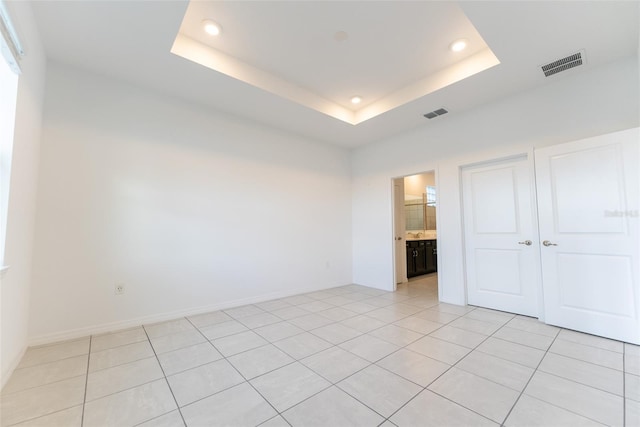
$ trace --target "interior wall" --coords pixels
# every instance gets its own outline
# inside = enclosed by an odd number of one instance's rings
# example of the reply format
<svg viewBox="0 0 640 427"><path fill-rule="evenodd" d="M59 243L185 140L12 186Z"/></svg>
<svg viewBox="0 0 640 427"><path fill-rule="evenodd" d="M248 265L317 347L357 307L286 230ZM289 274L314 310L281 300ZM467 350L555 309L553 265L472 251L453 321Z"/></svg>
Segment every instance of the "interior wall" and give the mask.
<svg viewBox="0 0 640 427"><path fill-rule="evenodd" d="M561 143L638 126L640 122L638 68L638 57L633 57L593 69L558 75L543 86L472 110L451 114L426 123L419 129L355 150L352 155L353 217L353 283L388 290L393 288L393 265L392 178L414 174L426 170L436 170L438 197L438 266L440 299L446 302L465 304L465 293L459 171L461 165L528 152L533 148Z"/></svg>
<svg viewBox="0 0 640 427"><path fill-rule="evenodd" d="M0 345L1 385L4 385L26 349L28 337L29 304L37 185L39 152L46 65L45 58L29 2L11 2L9 10L27 54L21 61L22 73L19 77L17 99L7 221L5 255L5 262L10 268L0 274Z"/></svg>
<svg viewBox="0 0 640 427"><path fill-rule="evenodd" d="M408 176L404 178L404 183L405 193L414 196L421 197L424 192L425 194L425 188L428 186L435 186L435 175L432 171L427 173L424 173L413 175Z"/></svg>
<svg viewBox="0 0 640 427"><path fill-rule="evenodd" d="M106 330L351 283L351 201L349 153L343 149L321 144L108 78L51 62L47 75L30 330L32 342L37 343ZM124 295L114 295L115 285L121 283L126 287Z"/></svg>

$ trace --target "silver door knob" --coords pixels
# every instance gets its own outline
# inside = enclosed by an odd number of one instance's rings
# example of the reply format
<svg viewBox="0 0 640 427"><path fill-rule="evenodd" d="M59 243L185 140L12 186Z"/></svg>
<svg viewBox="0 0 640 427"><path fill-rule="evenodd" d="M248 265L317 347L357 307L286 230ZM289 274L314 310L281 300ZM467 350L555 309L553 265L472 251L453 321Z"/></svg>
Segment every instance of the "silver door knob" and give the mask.
<svg viewBox="0 0 640 427"><path fill-rule="evenodd" d="M558 246L558 245L547 240L544 240L542 243L543 245L547 247L550 246Z"/></svg>
<svg viewBox="0 0 640 427"><path fill-rule="evenodd" d="M518 244L529 246L533 245L531 240L526 240L524 241L518 242Z"/></svg>

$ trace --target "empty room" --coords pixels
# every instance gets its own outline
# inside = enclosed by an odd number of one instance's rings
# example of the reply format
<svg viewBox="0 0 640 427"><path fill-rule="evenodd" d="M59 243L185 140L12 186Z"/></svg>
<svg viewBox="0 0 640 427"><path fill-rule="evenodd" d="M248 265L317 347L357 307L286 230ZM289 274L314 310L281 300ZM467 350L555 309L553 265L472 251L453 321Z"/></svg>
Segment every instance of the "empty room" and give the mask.
<svg viewBox="0 0 640 427"><path fill-rule="evenodd" d="M274 1L0 0L0 427L278 426L613 426L640 427L640 1Z"/></svg>

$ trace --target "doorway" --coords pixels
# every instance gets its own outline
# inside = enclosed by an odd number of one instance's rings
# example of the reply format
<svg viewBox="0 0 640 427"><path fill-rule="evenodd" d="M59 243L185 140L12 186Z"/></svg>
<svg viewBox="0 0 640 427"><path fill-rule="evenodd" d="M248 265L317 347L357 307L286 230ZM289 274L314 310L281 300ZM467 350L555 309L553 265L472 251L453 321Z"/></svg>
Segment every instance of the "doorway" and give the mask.
<svg viewBox="0 0 640 427"><path fill-rule="evenodd" d="M394 221L394 273L396 290L416 289L427 290L438 296L437 228L437 220L436 216L437 202L436 179L434 170L393 179Z"/></svg>

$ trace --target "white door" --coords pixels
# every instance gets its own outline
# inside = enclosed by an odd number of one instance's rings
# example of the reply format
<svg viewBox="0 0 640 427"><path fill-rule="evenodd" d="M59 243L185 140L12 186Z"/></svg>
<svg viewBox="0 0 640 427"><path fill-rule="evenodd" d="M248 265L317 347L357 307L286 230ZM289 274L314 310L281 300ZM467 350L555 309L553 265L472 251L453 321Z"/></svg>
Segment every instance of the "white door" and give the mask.
<svg viewBox="0 0 640 427"><path fill-rule="evenodd" d="M404 179L402 178L394 179L394 229L395 251L395 268L396 284L404 283L407 282L406 259L406 245L404 236L406 235L406 222L404 206Z"/></svg>
<svg viewBox="0 0 640 427"><path fill-rule="evenodd" d="M524 155L520 158L463 169L462 173L466 274L468 304L531 316L538 317L538 300L539 264L538 247L529 163Z"/></svg>
<svg viewBox="0 0 640 427"><path fill-rule="evenodd" d="M625 131L537 150L535 155L539 216L540 239L547 242L541 248L545 317L547 323L633 343L640 344L640 316L639 255L640 251L639 216L639 182L640 132L636 129Z"/></svg>

